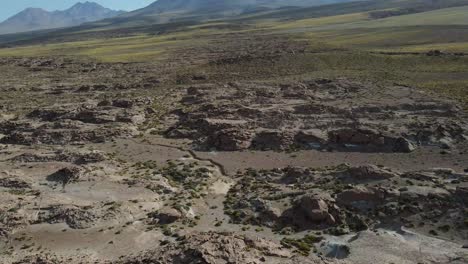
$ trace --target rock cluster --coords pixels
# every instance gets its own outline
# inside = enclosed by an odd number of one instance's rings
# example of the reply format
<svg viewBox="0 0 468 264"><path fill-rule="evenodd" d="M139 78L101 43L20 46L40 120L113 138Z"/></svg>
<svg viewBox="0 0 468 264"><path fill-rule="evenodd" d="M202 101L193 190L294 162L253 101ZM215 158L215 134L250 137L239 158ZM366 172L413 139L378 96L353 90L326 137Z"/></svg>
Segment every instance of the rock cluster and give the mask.
<svg viewBox="0 0 468 264"><path fill-rule="evenodd" d="M24 153L14 157L10 160L14 162L30 163L41 162L66 162L78 164L84 164L101 162L107 159L104 153L97 151L84 151L74 152L62 150L58 150L51 153L42 153L38 154L34 153Z"/></svg>
<svg viewBox="0 0 468 264"><path fill-rule="evenodd" d="M363 84L340 80L333 81L320 79L297 84L280 85L279 87L256 84L232 84L227 88L208 85L201 87L197 86L188 88L186 96L181 99L182 108L174 112L178 117L178 122L166 131L167 137L195 139L199 148L232 151L251 149L264 150L312 149L327 150L373 152L399 152L406 153L414 151L420 145L437 145L443 148L450 148L457 142L467 140L467 124L461 120L462 110L448 103L430 101L422 94L413 97L411 103L407 102L408 98L400 98L401 102L395 98L405 93L405 87L391 87L393 92L390 104L389 97L378 100L366 96L365 91L370 88Z"/></svg>
<svg viewBox="0 0 468 264"><path fill-rule="evenodd" d="M34 145L39 144L59 145L93 143L100 143L105 142L117 137L132 137L138 133L138 125L140 125L146 120L152 100L148 98L137 98L132 100L124 99L117 99L108 103L86 103L79 105L61 105L37 109L26 115L24 119L14 122L8 121L0 122L0 133L4 134L0 142L6 144Z"/></svg>
<svg viewBox="0 0 468 264"><path fill-rule="evenodd" d="M69 204L54 204L44 207L42 207L31 221L32 224L50 223L48 224L64 223L73 229L86 229L98 225L102 222L115 218L118 211L114 203L108 203L104 204L99 204L95 206L81 206Z"/></svg>
<svg viewBox="0 0 468 264"><path fill-rule="evenodd" d="M267 226L277 230L282 230L289 227L295 230L322 230L334 234L339 234L367 229L371 226L384 223L396 223L413 228L419 228L426 232L435 229L441 229L453 236L464 237L464 233L446 229L447 225L459 230L465 230L464 218L467 201L465 197L467 192L465 185L468 175L456 173L449 169L435 169L428 171L412 171L401 173L373 165L354 166L342 165L332 168L319 170L311 168L290 167L285 169L263 170L259 171L249 170L245 172L245 176L229 191L225 204L225 210L233 223L253 224Z"/></svg>

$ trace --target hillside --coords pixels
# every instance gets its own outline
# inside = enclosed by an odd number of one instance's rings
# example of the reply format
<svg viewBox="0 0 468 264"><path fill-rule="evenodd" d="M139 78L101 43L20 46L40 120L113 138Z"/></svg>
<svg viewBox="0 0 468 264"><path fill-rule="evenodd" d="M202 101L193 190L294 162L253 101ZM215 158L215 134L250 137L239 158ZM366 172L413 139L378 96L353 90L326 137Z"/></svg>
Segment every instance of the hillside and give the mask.
<svg viewBox="0 0 468 264"><path fill-rule="evenodd" d="M67 27L79 25L85 23L112 17L122 14L122 11L116 11L102 7L102 6L92 2L86 2L84 3L78 3L66 10L62 11L55 11L51 12L38 8L28 8L21 12L13 16L0 24L0 34L5 34L30 31L48 29Z"/></svg>

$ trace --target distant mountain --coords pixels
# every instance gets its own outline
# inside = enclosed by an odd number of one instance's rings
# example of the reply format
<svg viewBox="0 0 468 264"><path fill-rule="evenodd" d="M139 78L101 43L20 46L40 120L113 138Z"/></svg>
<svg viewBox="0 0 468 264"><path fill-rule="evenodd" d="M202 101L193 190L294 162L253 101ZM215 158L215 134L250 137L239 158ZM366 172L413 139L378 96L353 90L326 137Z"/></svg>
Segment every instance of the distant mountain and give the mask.
<svg viewBox="0 0 468 264"><path fill-rule="evenodd" d="M22 32L46 29L60 28L79 25L85 23L99 20L116 16L125 13L122 11L115 11L104 7L94 2L87 2L81 3L81 2L64 11L55 11L51 12L38 8L28 8L8 19L0 24L0 34L4 34Z"/></svg>

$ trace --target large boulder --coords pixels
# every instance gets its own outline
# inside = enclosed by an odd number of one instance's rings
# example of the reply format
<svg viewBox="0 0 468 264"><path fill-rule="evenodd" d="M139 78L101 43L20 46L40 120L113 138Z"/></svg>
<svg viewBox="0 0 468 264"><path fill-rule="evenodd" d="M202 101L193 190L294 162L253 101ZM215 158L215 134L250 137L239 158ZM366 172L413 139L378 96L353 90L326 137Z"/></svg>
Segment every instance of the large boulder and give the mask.
<svg viewBox="0 0 468 264"><path fill-rule="evenodd" d="M47 177L47 180L52 181L59 182L65 185L71 182L77 181L82 175L83 173L83 169L79 167L65 167L52 174Z"/></svg>
<svg viewBox="0 0 468 264"><path fill-rule="evenodd" d="M305 195L301 197L297 203L298 209L302 211L306 216L309 220L316 223L325 222L329 224L334 224L335 220L333 216L329 213L329 206L325 201L314 196L309 194L310 195Z"/></svg>
<svg viewBox="0 0 468 264"><path fill-rule="evenodd" d="M330 204L330 202L323 199L312 194L306 194L295 201L294 206L290 209L285 211L282 216L283 221L283 225L287 226L292 224L299 230L306 230L312 228L320 228L332 226L338 223L340 221L335 216L335 206Z"/></svg>
<svg viewBox="0 0 468 264"><path fill-rule="evenodd" d="M407 139L403 137L401 137L396 139L393 145L393 151L396 152L410 153L416 149L415 145L412 143Z"/></svg>

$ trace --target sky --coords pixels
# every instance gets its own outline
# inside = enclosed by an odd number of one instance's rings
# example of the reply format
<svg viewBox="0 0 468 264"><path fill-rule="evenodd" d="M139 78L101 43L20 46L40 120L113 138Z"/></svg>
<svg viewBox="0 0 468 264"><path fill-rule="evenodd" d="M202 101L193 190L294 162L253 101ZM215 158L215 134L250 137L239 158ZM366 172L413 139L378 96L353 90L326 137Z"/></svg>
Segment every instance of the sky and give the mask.
<svg viewBox="0 0 468 264"><path fill-rule="evenodd" d="M84 2L87 0L0 0L0 21L2 21L29 7L35 7L42 8L49 11L58 10L62 10L66 9L70 7L78 2ZM88 0L90 1L98 3L105 7L110 8L116 10L122 10L129 11L144 7L157 0Z"/></svg>

